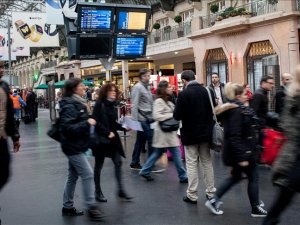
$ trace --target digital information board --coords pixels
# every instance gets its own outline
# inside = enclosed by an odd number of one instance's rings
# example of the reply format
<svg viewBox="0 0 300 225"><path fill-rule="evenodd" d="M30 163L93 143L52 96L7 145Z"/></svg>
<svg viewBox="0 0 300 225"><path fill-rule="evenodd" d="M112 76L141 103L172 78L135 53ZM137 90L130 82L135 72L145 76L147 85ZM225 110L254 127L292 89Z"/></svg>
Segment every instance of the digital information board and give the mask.
<svg viewBox="0 0 300 225"><path fill-rule="evenodd" d="M112 12L111 10L99 9L95 8L97 7L90 8L92 7L82 7L81 12L81 29L84 30L92 30L105 29L109 30L111 27Z"/></svg>
<svg viewBox="0 0 300 225"><path fill-rule="evenodd" d="M119 15L118 26L118 30L146 30L146 28L147 20L146 22L147 17L147 13L145 12L134 12L120 11L118 17Z"/></svg>
<svg viewBox="0 0 300 225"><path fill-rule="evenodd" d="M117 37L115 49L115 56L118 57L135 57L144 56L145 54L145 38L143 37Z"/></svg>

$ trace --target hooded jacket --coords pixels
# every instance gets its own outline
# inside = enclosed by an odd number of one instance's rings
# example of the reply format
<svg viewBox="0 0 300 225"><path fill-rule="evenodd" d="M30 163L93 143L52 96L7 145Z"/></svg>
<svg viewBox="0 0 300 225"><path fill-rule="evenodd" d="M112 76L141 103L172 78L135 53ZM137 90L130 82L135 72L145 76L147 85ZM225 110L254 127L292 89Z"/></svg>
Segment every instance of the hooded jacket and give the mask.
<svg viewBox="0 0 300 225"><path fill-rule="evenodd" d="M245 106L241 103L237 101L232 102L223 104L223 105L216 107L216 113L222 122L224 129L224 141L223 158L225 165L229 166L233 166L243 161L249 161L249 163L255 163L258 159L259 155L259 151L257 147L258 139L258 135L256 131L256 126L258 122L258 118L256 116L254 111L250 108Z"/></svg>
<svg viewBox="0 0 300 225"><path fill-rule="evenodd" d="M90 135L90 126L87 121L89 117L88 111L86 106L78 101L75 100L71 97L64 97L60 102L60 120L59 124L61 136L61 145L63 152L67 155L72 155L79 154L88 150L89 141Z"/></svg>

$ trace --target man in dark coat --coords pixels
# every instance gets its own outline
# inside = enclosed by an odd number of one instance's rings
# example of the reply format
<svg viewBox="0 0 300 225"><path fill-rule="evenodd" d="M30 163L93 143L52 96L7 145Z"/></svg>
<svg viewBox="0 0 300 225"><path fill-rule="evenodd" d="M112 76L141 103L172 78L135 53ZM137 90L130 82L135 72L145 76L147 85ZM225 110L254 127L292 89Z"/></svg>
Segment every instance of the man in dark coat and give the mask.
<svg viewBox="0 0 300 225"><path fill-rule="evenodd" d="M185 147L187 172L188 176L188 184L187 195L182 199L186 202L196 204L198 197L197 191L198 187L199 165L204 173L204 179L206 186L206 193L208 198L212 197L215 191L214 182L214 175L210 152L210 144L212 137L212 130L214 122L212 108L211 106L207 89L205 88L196 81L194 72L190 70L182 71L181 78L186 88L178 94L177 104L174 111L174 118L179 121L182 121L181 138L182 142Z"/></svg>
<svg viewBox="0 0 300 225"><path fill-rule="evenodd" d="M3 73L3 62L0 62L0 191L8 181L9 175L9 169L10 159L8 147L8 137L12 138L14 145L14 152L18 152L20 147L19 140L19 134L14 118L14 113L13 104L9 96L9 88L8 84L1 80ZM1 225L1 219L0 222Z"/></svg>
<svg viewBox="0 0 300 225"><path fill-rule="evenodd" d="M212 82L210 86L209 84L209 88L213 91L217 104L220 105L224 104L226 101L224 90L225 86L225 84L220 82L219 74L217 73L212 73Z"/></svg>
<svg viewBox="0 0 300 225"><path fill-rule="evenodd" d="M36 116L37 118L36 107L36 95L33 91L32 88L29 88L29 89L26 102L27 106L26 107L27 114L29 115L29 121L31 122L35 122Z"/></svg>
<svg viewBox="0 0 300 225"><path fill-rule="evenodd" d="M268 99L268 92L272 90L274 86L274 78L270 76L265 76L261 78L260 84L260 88L258 88L255 92L253 96L253 98L250 103L250 106L254 109L256 113L259 118L261 126L263 127L266 125L266 121L267 117L269 100Z"/></svg>
<svg viewBox="0 0 300 225"><path fill-rule="evenodd" d="M288 73L284 73L283 75L282 73L282 84L283 84L277 92L275 98L275 112L281 115L284 107L284 101L286 94L287 88L292 81L292 75Z"/></svg>

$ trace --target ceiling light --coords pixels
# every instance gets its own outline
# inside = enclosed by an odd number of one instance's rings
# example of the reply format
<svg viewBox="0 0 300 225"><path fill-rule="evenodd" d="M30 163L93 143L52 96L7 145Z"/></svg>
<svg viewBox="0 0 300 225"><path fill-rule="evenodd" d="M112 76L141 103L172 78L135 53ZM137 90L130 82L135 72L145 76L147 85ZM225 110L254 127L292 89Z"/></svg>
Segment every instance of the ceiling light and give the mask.
<svg viewBox="0 0 300 225"><path fill-rule="evenodd" d="M176 55L180 52L175 51L177 52L174 52L175 56Z"/></svg>

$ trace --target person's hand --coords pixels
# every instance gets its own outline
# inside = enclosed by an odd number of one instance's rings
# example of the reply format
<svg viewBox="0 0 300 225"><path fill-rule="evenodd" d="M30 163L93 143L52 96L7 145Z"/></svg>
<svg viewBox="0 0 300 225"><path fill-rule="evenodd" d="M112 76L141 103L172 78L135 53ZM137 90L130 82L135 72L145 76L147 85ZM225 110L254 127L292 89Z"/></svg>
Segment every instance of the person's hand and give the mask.
<svg viewBox="0 0 300 225"><path fill-rule="evenodd" d="M96 124L96 120L95 120L91 118L90 117L87 121L91 126L95 126Z"/></svg>
<svg viewBox="0 0 300 225"><path fill-rule="evenodd" d="M109 139L111 139L115 137L115 134L112 132L110 132L109 137L108 135Z"/></svg>
<svg viewBox="0 0 300 225"><path fill-rule="evenodd" d="M19 151L20 147L20 142L19 141L15 141L13 144L14 147L13 152L15 153Z"/></svg>
<svg viewBox="0 0 300 225"><path fill-rule="evenodd" d="M249 162L247 161L241 161L243 162L239 162L239 166L244 167L245 167L249 166Z"/></svg>

